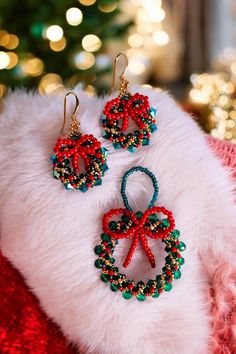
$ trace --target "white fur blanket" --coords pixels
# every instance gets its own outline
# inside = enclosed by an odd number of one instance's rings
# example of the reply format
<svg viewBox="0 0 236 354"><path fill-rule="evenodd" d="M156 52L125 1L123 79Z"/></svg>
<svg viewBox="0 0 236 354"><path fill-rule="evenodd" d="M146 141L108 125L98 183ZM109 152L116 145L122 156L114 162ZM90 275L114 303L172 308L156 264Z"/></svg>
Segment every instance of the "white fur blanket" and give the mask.
<svg viewBox="0 0 236 354"><path fill-rule="evenodd" d="M110 169L104 176L102 186L95 187L83 194L79 191L65 190L60 182L52 178L49 159L61 126L63 115L63 95L41 96L37 94L18 92L10 94L3 103L0 119L0 167L0 196L1 250L22 273L27 283L39 299L43 308L52 319L59 324L66 336L85 352L111 354L202 354L208 351L207 347L211 334L209 322L210 314L207 293L216 269L225 269L235 263L235 250L236 210L234 206L232 189L227 172L210 151L200 130L190 117L181 110L167 93L133 87L130 91L148 94L152 107L157 108L157 119L158 131L151 138L151 145L140 149L132 154L124 150L115 151L109 142L102 138L102 130L99 119L107 98L91 98L81 91L77 93L81 101L78 115L83 133L92 133L109 149L108 164ZM159 299L149 299L142 304L135 299L125 300L120 293L114 293L99 280L100 273L94 266L95 256L92 248L99 243L102 226L101 218L110 208L123 207L120 191L121 178L126 170L137 165L147 167L156 175L160 190L157 205L164 206L173 212L177 227L181 232L181 239L188 245L184 255L185 260L181 279L176 281L171 292L162 294ZM139 173L129 178L127 190L130 202L135 210L145 210L152 194L152 185L145 175ZM142 251L138 250L126 273L143 281L158 273L150 268ZM124 239L117 247L117 260L121 265L129 245ZM157 251L159 240L149 244L158 254L156 259L161 268L164 262L163 250ZM69 106L71 110L74 101L72 96Z"/></svg>

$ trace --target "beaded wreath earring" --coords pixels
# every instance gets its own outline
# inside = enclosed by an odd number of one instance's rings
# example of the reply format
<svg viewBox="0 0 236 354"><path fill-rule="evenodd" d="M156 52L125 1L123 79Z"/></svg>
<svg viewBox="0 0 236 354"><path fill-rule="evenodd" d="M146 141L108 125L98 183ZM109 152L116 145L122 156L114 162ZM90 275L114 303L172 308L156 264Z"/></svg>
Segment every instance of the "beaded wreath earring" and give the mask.
<svg viewBox="0 0 236 354"><path fill-rule="evenodd" d="M75 108L71 116L70 133L66 138L58 138L54 150L54 154L50 159L53 164L53 177L61 181L66 189L75 189L84 192L88 190L88 188L102 184L102 177L108 169L106 161L108 150L102 147L100 142L91 134L82 135L80 128L80 124L77 119L76 116L79 106L79 98L72 92L70 92L65 95L64 102L64 119L61 131L62 135L66 122L66 100L69 95L73 95L76 100ZM79 173L79 157L84 161L85 173Z"/></svg>
<svg viewBox="0 0 236 354"><path fill-rule="evenodd" d="M128 65L128 59L126 55L120 52L115 58L113 74L113 81L110 93L113 91L115 85L116 73L116 68L118 60L122 54L125 59L125 67L119 78L120 80L119 96L106 103L101 119L102 125L104 129L103 137L111 141L115 149L122 148L134 153L138 147L142 146L149 145L150 141L150 137L157 129L154 118L156 114L156 110L150 107L148 97L137 93L133 95L128 91L129 82L124 78L124 73ZM125 133L128 127L129 117L136 123L138 129L131 133L132 132Z"/></svg>
<svg viewBox="0 0 236 354"><path fill-rule="evenodd" d="M129 299L134 295L139 301L143 301L148 297L157 298L164 291L171 291L173 280L181 277L180 267L184 264L184 259L181 255L180 251L184 251L186 248L185 244L178 240L180 233L175 227L175 222L173 218L172 213L163 207L154 206L158 195L158 187L156 178L146 167L136 166L127 171L123 177L121 187L121 193L125 208L112 209L103 216L103 232L101 235L101 244L95 247L94 251L99 257L95 262L95 267L101 269L101 280L105 283L110 283L110 288L113 292L120 291L125 299ZM153 239L161 239L165 246L165 250L168 254L165 258L165 263L162 269L162 274L157 275L155 279L151 279L146 283L142 281L135 282L133 279L127 279L126 275L120 273L118 267L115 266L115 260L113 253L118 242L118 240L132 238L132 242L122 267L128 267L139 242L143 249L152 267L155 268L155 260L146 238L147 236ZM129 204L125 191L128 176L137 171L145 172L151 178L154 189L154 193L147 210L143 213L139 211L134 213Z"/></svg>

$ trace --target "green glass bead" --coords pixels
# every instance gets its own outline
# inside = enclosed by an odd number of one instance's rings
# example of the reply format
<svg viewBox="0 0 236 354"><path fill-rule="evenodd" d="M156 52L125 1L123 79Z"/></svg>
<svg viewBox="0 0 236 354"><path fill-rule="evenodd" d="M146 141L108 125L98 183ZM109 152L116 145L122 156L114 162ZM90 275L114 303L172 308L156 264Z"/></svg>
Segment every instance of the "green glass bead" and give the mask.
<svg viewBox="0 0 236 354"><path fill-rule="evenodd" d="M142 302L146 300L146 296L143 294L138 294L136 297L138 301L142 301Z"/></svg>
<svg viewBox="0 0 236 354"><path fill-rule="evenodd" d="M122 291L122 296L126 299L130 299L132 297L132 293L131 293L127 291L123 292Z"/></svg>
<svg viewBox="0 0 236 354"><path fill-rule="evenodd" d="M170 226L170 223L168 219L163 219L162 222L161 226L165 227L166 228Z"/></svg>
<svg viewBox="0 0 236 354"><path fill-rule="evenodd" d="M109 229L112 230L116 230L117 226L117 223L115 221L111 221L109 224Z"/></svg>
<svg viewBox="0 0 236 354"><path fill-rule="evenodd" d="M54 170L53 172L53 176L55 179L59 179L60 175L58 172L59 171Z"/></svg>
<svg viewBox="0 0 236 354"><path fill-rule="evenodd" d="M105 283L107 283L108 282L110 277L108 276L110 275L102 273L100 277L101 280Z"/></svg>
<svg viewBox="0 0 236 354"><path fill-rule="evenodd" d="M97 259L94 264L97 269L98 267L98 269L103 267L103 261L101 259Z"/></svg>
<svg viewBox="0 0 236 354"><path fill-rule="evenodd" d="M166 291L170 291L172 288L172 284L170 283L166 283L164 286L164 290Z"/></svg>
<svg viewBox="0 0 236 354"><path fill-rule="evenodd" d="M152 295L153 298L158 298L160 295L156 290Z"/></svg>
<svg viewBox="0 0 236 354"><path fill-rule="evenodd" d="M94 250L95 254L100 255L103 251L102 247L99 245L95 247Z"/></svg>
<svg viewBox="0 0 236 354"><path fill-rule="evenodd" d="M181 277L181 273L178 269L178 271L174 272L174 277L175 279L179 279Z"/></svg>
<svg viewBox="0 0 236 354"><path fill-rule="evenodd" d="M122 214L121 219L124 223L128 223L130 220L130 219L127 215L123 215Z"/></svg>
<svg viewBox="0 0 236 354"><path fill-rule="evenodd" d="M180 235L180 231L176 229L175 229L171 232L171 236L175 238L178 238Z"/></svg>
<svg viewBox="0 0 236 354"><path fill-rule="evenodd" d="M138 219L141 219L143 215L144 214L140 211L137 211L135 214Z"/></svg>
<svg viewBox="0 0 236 354"><path fill-rule="evenodd" d="M153 214L148 217L149 221L155 222L159 219L158 218L156 214Z"/></svg>
<svg viewBox="0 0 236 354"><path fill-rule="evenodd" d="M186 247L185 243L181 241L178 246L178 248L180 251L184 251L186 248Z"/></svg>
<svg viewBox="0 0 236 354"><path fill-rule="evenodd" d="M118 286L116 284L112 284L111 283L110 288L113 292L116 292L118 290Z"/></svg>
<svg viewBox="0 0 236 354"><path fill-rule="evenodd" d="M183 265L185 262L184 258L182 257L178 259L178 263L181 265Z"/></svg>
<svg viewBox="0 0 236 354"><path fill-rule="evenodd" d="M113 265L115 263L115 259L113 258L109 258L109 260Z"/></svg>
<svg viewBox="0 0 236 354"><path fill-rule="evenodd" d="M111 237L108 235L104 233L102 233L101 236L102 241L105 241L110 242L111 241Z"/></svg>

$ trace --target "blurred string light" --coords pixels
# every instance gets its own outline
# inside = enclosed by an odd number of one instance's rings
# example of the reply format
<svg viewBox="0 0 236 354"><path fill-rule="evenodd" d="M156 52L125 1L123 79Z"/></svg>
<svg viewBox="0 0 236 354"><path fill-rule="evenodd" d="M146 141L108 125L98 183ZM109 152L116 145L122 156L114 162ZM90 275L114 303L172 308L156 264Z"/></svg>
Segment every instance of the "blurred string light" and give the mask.
<svg viewBox="0 0 236 354"><path fill-rule="evenodd" d="M95 56L91 53L89 53L85 51L82 51L78 53L74 56L74 63L77 68L81 70L85 70L91 68L95 63Z"/></svg>
<svg viewBox="0 0 236 354"><path fill-rule="evenodd" d="M82 22L83 18L83 16L82 12L79 8L73 7L71 8L69 8L66 12L66 19L69 24L73 26L77 26L78 25Z"/></svg>
<svg viewBox="0 0 236 354"><path fill-rule="evenodd" d="M28 58L22 61L21 64L22 73L26 76L30 76L35 77L40 76L43 72L44 68L44 64L42 60L36 57L31 57L33 58Z"/></svg>
<svg viewBox="0 0 236 354"><path fill-rule="evenodd" d="M41 78L39 85L39 92L42 93L51 94L57 92L63 91L64 89L64 87L62 79L60 76L60 75L53 73L48 73Z"/></svg>
<svg viewBox="0 0 236 354"><path fill-rule="evenodd" d="M10 58L6 52L2 51L0 51L0 69L4 69L8 66L10 62Z"/></svg>
<svg viewBox="0 0 236 354"><path fill-rule="evenodd" d="M58 25L50 25L46 30L45 34L47 39L50 39L48 40L56 42L62 39L63 35L63 29Z"/></svg>
<svg viewBox="0 0 236 354"><path fill-rule="evenodd" d="M82 40L82 45L83 49L84 49L89 52L94 52L100 49L102 44L102 43L99 37L93 34L89 34L85 36L84 36Z"/></svg>
<svg viewBox="0 0 236 354"><path fill-rule="evenodd" d="M166 13L162 7L162 0L132 0L128 2L123 1L123 11L127 13L134 21L134 25L130 30L128 38L128 44L129 48L127 51L130 63L128 68L130 75L138 77L137 82L143 82L143 78L144 74L150 66L150 62L152 58L158 56L162 47L166 46L170 40L169 34L163 29L163 24L166 17Z"/></svg>
<svg viewBox="0 0 236 354"><path fill-rule="evenodd" d="M236 107L235 84L230 77L224 73L210 74L204 73L199 75L195 74L191 75L191 80L193 87L190 91L189 95L195 105L206 106L208 114L207 119L211 128L211 134L216 138L231 140L232 142L236 142Z"/></svg>
<svg viewBox="0 0 236 354"><path fill-rule="evenodd" d="M88 6L92 5L97 1L95 0L79 0L80 4L85 5L83 6Z"/></svg>
<svg viewBox="0 0 236 354"><path fill-rule="evenodd" d="M49 44L50 47L53 51L58 52L59 52L65 49L67 42L65 37L64 36L58 41L50 41Z"/></svg>
<svg viewBox="0 0 236 354"><path fill-rule="evenodd" d="M105 2L100 1L98 4L98 7L100 11L106 13L110 13L114 11L117 7L118 5L116 0L110 0L109 2L107 1L103 1Z"/></svg>

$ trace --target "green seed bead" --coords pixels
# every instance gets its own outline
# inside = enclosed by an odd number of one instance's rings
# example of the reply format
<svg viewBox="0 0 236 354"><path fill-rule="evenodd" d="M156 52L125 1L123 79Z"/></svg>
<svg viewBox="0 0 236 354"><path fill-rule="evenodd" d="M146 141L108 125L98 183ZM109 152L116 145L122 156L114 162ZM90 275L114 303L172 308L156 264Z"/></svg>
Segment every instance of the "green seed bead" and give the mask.
<svg viewBox="0 0 236 354"><path fill-rule="evenodd" d="M103 261L101 259L97 259L94 264L97 269L98 267L98 269L103 267Z"/></svg>
<svg viewBox="0 0 236 354"><path fill-rule="evenodd" d="M152 296L153 298L157 298L161 295L156 291L155 291Z"/></svg>
<svg viewBox="0 0 236 354"><path fill-rule="evenodd" d="M112 230L116 230L117 226L117 222L113 221L112 220L109 224L109 229Z"/></svg>
<svg viewBox="0 0 236 354"><path fill-rule="evenodd" d="M118 290L118 286L116 284L112 284L111 283L110 288L113 292L116 292Z"/></svg>
<svg viewBox="0 0 236 354"><path fill-rule="evenodd" d="M156 214L152 214L148 217L149 221L154 222L155 222L159 219L158 218Z"/></svg>
<svg viewBox="0 0 236 354"><path fill-rule="evenodd" d="M95 254L100 255L103 251L102 247L99 245L95 247L94 250Z"/></svg>
<svg viewBox="0 0 236 354"><path fill-rule="evenodd" d="M181 273L178 269L178 271L174 272L174 277L175 279L179 279L181 277Z"/></svg>
<svg viewBox="0 0 236 354"><path fill-rule="evenodd" d="M101 280L105 283L107 283L109 280L109 275L107 274L102 273L100 277Z"/></svg>
<svg viewBox="0 0 236 354"><path fill-rule="evenodd" d="M180 231L176 229L175 229L171 232L171 236L177 238L180 236Z"/></svg>
<svg viewBox="0 0 236 354"><path fill-rule="evenodd" d="M111 237L108 235L104 233L102 233L101 236L102 241L105 241L110 242L111 241Z"/></svg>
<svg viewBox="0 0 236 354"><path fill-rule="evenodd" d="M122 296L126 299L130 299L132 297L132 293L131 293L127 291L123 292L122 291Z"/></svg>
<svg viewBox="0 0 236 354"><path fill-rule="evenodd" d="M184 258L182 257L178 259L178 261L179 265L183 265L185 262Z"/></svg>
<svg viewBox="0 0 236 354"><path fill-rule="evenodd" d="M142 301L142 302L146 300L146 296L143 294L138 294L136 297L138 301Z"/></svg>
<svg viewBox="0 0 236 354"><path fill-rule="evenodd" d="M140 211L137 211L135 214L138 219L141 219L143 215L144 214Z"/></svg>
<svg viewBox="0 0 236 354"><path fill-rule="evenodd" d="M185 243L181 241L178 246L178 248L180 251L184 251L186 248L186 247Z"/></svg>
<svg viewBox="0 0 236 354"><path fill-rule="evenodd" d="M170 283L166 283L164 286L164 290L166 291L170 291L172 288L172 284Z"/></svg>
<svg viewBox="0 0 236 354"><path fill-rule="evenodd" d="M161 225L166 228L170 226L170 223L168 219L164 219L163 218L162 223Z"/></svg>

